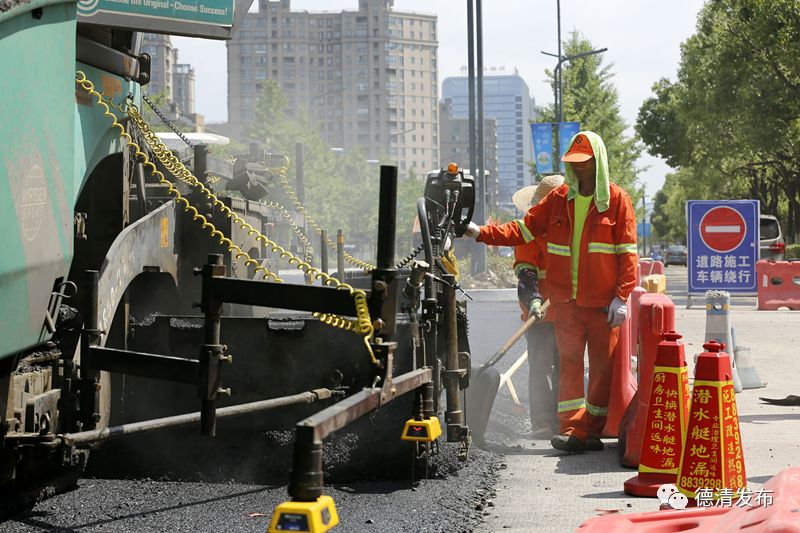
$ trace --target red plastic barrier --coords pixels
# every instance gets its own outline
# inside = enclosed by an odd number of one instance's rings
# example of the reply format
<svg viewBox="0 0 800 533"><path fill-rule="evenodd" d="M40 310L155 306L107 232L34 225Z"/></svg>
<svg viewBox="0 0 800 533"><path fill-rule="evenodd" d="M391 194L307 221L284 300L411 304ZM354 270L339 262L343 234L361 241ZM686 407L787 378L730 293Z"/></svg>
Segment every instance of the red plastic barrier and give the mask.
<svg viewBox="0 0 800 533"><path fill-rule="evenodd" d="M641 296L647 293L646 289L638 285L633 290L629 298L629 307L631 327L631 335L629 335L630 347L630 354L638 356L639 346L639 337L638 333L639 317L639 305Z"/></svg>
<svg viewBox="0 0 800 533"><path fill-rule="evenodd" d="M675 307L671 299L662 294L644 294L639 301L639 330L638 389L623 418L620 428L620 463L625 467L638 468L652 380L658 346L665 332L675 330Z"/></svg>
<svg viewBox="0 0 800 533"><path fill-rule="evenodd" d="M743 504L737 496L732 497L732 506L699 507L683 510L672 510L602 516L589 518L575 531L582 533L631 533L645 531L649 533L668 533L680 531L689 531L696 533L760 532L765 531L772 533L800 533L800 522L797 509L800 509L800 468L793 467L784 470L769 480L762 489L753 491L750 500ZM654 506L658 506L658 500L653 499Z"/></svg>
<svg viewBox="0 0 800 533"><path fill-rule="evenodd" d="M763 260L759 260L756 265L756 272L758 283L758 310L776 310L781 307L787 307L793 310L800 310L800 261L796 262L780 261L775 262Z"/></svg>
<svg viewBox="0 0 800 533"><path fill-rule="evenodd" d="M611 391L609 399L607 420L602 433L603 437L617 437L621 420L636 391L636 382L631 369L631 357L629 337L631 336L632 317L630 315L621 326L617 343L613 356L612 365ZM631 297L629 297L627 305L631 306Z"/></svg>
<svg viewBox="0 0 800 533"><path fill-rule="evenodd" d="M664 264L660 261L646 261L640 259L638 265L639 263L639 278L654 274L664 274Z"/></svg>

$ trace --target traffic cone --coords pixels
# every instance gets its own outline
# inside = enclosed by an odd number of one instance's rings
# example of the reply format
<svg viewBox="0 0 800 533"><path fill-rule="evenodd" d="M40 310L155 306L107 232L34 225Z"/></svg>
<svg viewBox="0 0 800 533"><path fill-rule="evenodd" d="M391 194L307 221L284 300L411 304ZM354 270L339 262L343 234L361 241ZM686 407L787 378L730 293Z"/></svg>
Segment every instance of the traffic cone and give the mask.
<svg viewBox="0 0 800 533"><path fill-rule="evenodd" d="M691 400L689 423L681 458L677 488L691 500L705 497L709 500L719 498L720 490L727 489L734 494L746 488L746 478L736 402L729 355L722 351L725 346L715 341L710 341L704 344L706 351L700 354L697 362Z"/></svg>
<svg viewBox="0 0 800 533"><path fill-rule="evenodd" d="M638 365L638 388L624 415L619 427L619 452L621 465L630 468L638 468L642 446L654 366L657 354L658 344L662 341L664 332L675 330L675 309L673 301L665 295L655 294L643 294L639 301L639 335L640 339Z"/></svg>
<svg viewBox="0 0 800 533"><path fill-rule="evenodd" d="M664 340L659 343L650 392L650 396L639 464L638 475L631 478L624 483L624 491L629 495L654 497L662 484L676 484L683 443L686 436L689 408L688 368L686 364L684 346L678 340L682 336L673 331L664 333Z"/></svg>
<svg viewBox="0 0 800 533"><path fill-rule="evenodd" d="M620 329L617 344L614 351L612 363L612 375L607 418L602 433L602 437L617 437L621 420L637 389L636 382L631 370L631 355L629 338L631 334L631 316L624 321ZM628 301L630 305L630 296Z"/></svg>
<svg viewBox="0 0 800 533"><path fill-rule="evenodd" d="M732 376L735 392L741 392L743 389L741 381L738 374L734 357L734 350L735 344L733 343L730 313L730 293L726 291L710 290L706 292L706 323L705 342L714 340L729 348L729 353Z"/></svg>

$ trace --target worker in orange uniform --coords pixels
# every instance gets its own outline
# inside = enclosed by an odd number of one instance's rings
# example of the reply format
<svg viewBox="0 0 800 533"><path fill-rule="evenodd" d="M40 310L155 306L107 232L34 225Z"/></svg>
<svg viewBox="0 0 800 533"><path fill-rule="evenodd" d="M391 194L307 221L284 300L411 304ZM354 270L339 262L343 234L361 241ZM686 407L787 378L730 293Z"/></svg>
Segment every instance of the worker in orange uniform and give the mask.
<svg viewBox="0 0 800 533"><path fill-rule="evenodd" d="M498 226L480 226L471 222L466 233L479 241L514 246L539 238L545 240L548 253L547 284L554 313L557 346L560 356L559 403L560 434L552 436L551 443L555 449L571 452L598 451L605 447L599 438L607 416L613 355L621 325L627 317L626 301L635 285L637 261L636 228L635 214L628 194L618 186L610 182L606 149L600 135L584 130L573 137L562 160L566 162L566 182L530 209L522 219ZM583 357L588 342L589 376L588 393L584 399L583 376Z"/></svg>
<svg viewBox="0 0 800 533"><path fill-rule="evenodd" d="M550 439L558 427L556 405L559 374L559 361L553 325L552 315L547 315L537 324L526 331L529 371L529 407L533 439ZM542 318L542 305L549 295L546 287L547 255L543 240L538 239L514 248L515 257L514 270L518 279L517 293L524 323L532 313ZM539 184L525 187L517 191L512 197L512 201L523 214L532 206L538 204L549 192L563 185L564 177L557 175L543 177Z"/></svg>

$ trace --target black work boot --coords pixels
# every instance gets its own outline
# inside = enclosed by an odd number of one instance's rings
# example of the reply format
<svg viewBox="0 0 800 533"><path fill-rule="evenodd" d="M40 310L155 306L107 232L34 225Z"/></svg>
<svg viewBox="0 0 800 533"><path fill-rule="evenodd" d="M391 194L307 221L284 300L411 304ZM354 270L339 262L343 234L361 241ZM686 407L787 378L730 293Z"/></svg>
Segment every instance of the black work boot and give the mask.
<svg viewBox="0 0 800 533"><path fill-rule="evenodd" d="M573 435L554 435L551 439L551 446L555 449L572 453L581 453L586 450L586 443Z"/></svg>
<svg viewBox="0 0 800 533"><path fill-rule="evenodd" d="M604 450L604 444L598 437L589 435L585 441L585 446L587 451L600 451Z"/></svg>

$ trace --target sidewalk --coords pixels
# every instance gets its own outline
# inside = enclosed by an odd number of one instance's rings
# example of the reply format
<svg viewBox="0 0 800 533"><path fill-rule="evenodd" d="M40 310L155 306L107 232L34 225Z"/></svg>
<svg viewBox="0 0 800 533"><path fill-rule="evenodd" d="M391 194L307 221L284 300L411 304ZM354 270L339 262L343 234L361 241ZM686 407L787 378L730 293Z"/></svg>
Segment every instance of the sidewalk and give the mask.
<svg viewBox="0 0 800 533"><path fill-rule="evenodd" d="M609 509L625 513L659 510L657 499L627 497L623 491L623 482L636 473L618 465L616 440L606 439L606 451L572 456L553 451L546 441L519 441L520 445L513 453L506 453L504 469L498 482L494 507L488 507L484 525L478 531L512 531L516 532L545 531L573 531L586 519ZM800 394L800 358L797 354L800 341L800 312L782 311L756 311L754 307L736 307L731 316L738 344L750 347L760 378L768 383L766 388L745 391L736 395L743 441L746 473L751 489L757 489L774 474L787 467L800 464L800 408L771 406L760 403L757 396L781 398L789 394ZM691 377L693 355L701 351L705 325L705 310L697 308L687 310L676 305L676 327L683 337ZM498 398L495 409L501 409L508 404Z"/></svg>

